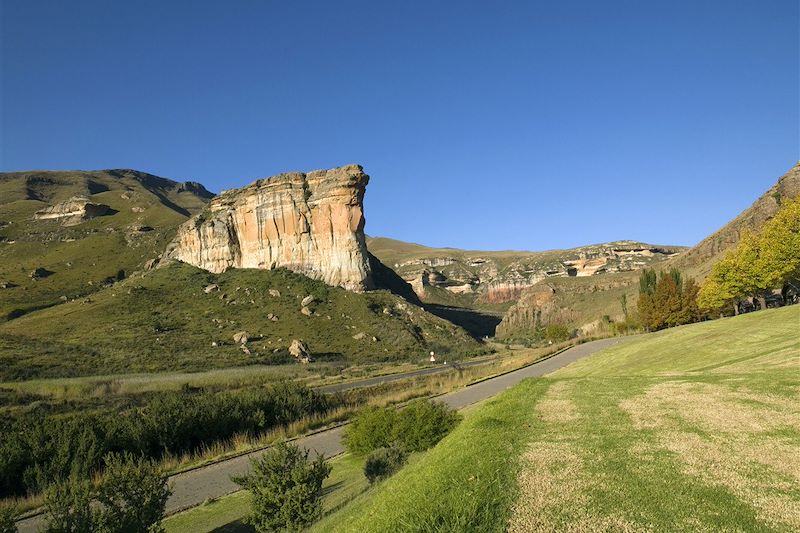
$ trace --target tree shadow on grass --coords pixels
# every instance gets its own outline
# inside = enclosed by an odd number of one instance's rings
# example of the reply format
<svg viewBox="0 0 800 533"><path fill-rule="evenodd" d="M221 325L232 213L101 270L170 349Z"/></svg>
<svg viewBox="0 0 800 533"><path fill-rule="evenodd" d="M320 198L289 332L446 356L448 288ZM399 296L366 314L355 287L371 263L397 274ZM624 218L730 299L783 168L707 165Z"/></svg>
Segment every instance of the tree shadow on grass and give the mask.
<svg viewBox="0 0 800 533"><path fill-rule="evenodd" d="M255 533L256 529L252 526L245 523L240 519L220 527L214 529L212 533Z"/></svg>

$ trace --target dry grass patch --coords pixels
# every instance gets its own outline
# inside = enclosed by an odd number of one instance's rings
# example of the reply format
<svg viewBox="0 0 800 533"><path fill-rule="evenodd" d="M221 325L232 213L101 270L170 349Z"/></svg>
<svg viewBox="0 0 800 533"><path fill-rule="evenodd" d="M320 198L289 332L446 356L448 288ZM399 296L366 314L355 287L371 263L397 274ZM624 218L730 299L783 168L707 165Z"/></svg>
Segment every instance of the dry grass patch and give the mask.
<svg viewBox="0 0 800 533"><path fill-rule="evenodd" d="M573 388L573 383L564 381L559 381L550 386L543 400L538 403L536 407L537 412L543 421L551 423L559 423L575 421L578 417L578 412L575 404L571 397L571 392Z"/></svg>
<svg viewBox="0 0 800 533"><path fill-rule="evenodd" d="M800 428L800 400L766 394L758 394L745 390L733 391L722 385L671 381L651 387L642 395L620 402L620 407L629 414L636 429L654 430L656 447L673 452L681 462L684 472L710 485L721 486L753 507L759 519L773 527L800 530L800 449L795 438L775 436L776 432L796 433ZM646 455L647 450L641 449L636 453Z"/></svg>
<svg viewBox="0 0 800 533"><path fill-rule="evenodd" d="M522 459L522 469L518 477L520 496L515 505L508 529L509 533L534 533L564 531L577 533L586 532L638 532L651 530L615 515L604 515L590 511L591 505L585 491L594 485L604 484L602 479L595 479L587 472L582 458L571 443L539 441L531 444Z"/></svg>

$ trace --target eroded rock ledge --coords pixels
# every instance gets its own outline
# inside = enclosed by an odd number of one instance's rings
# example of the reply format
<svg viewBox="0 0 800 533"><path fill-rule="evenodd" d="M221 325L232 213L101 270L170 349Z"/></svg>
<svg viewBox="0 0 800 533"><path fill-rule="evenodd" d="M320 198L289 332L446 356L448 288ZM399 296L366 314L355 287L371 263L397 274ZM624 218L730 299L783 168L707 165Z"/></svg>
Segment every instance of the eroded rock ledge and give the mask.
<svg viewBox="0 0 800 533"><path fill-rule="evenodd" d="M283 267L349 290L360 291L372 289L373 284L364 235L363 200L369 177L359 165L348 165L336 169L286 173L257 181L243 188L225 191L211 201L206 208L181 226L165 254L166 258L178 260L217 273L233 268L255 268L268 269Z"/></svg>

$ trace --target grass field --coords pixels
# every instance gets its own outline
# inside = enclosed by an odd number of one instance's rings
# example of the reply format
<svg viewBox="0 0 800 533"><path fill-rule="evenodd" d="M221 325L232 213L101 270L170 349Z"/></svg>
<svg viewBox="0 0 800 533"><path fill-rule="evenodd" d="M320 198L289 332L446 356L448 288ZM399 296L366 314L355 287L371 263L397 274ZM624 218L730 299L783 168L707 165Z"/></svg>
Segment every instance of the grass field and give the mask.
<svg viewBox="0 0 800 533"><path fill-rule="evenodd" d="M800 306L692 325L634 339L571 365L546 378L526 381L470 413L458 428L418 461L318 524L317 531L776 531L797 531L800 521Z"/></svg>

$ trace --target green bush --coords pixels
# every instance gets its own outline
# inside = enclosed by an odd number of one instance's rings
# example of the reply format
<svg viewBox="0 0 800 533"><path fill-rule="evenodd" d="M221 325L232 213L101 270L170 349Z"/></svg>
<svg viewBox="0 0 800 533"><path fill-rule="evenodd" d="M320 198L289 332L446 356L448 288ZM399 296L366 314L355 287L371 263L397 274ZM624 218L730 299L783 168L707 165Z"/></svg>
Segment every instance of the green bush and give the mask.
<svg viewBox="0 0 800 533"><path fill-rule="evenodd" d="M364 474L370 483L387 478L393 474L405 464L407 457L406 452L397 446L376 449L367 456L364 468Z"/></svg>
<svg viewBox="0 0 800 533"><path fill-rule="evenodd" d="M17 529L15 521L17 512L16 508L12 506L0 505L0 533L17 533Z"/></svg>
<svg viewBox="0 0 800 533"><path fill-rule="evenodd" d="M393 408L367 407L359 411L345 431L344 440L345 447L352 453L359 454L366 454L374 450L392 445L395 438L395 429L398 412Z"/></svg>
<svg viewBox="0 0 800 533"><path fill-rule="evenodd" d="M317 456L316 460L309 461L309 451L302 451L295 445L280 442L267 451L258 459L251 462L252 472L246 476L233 478L235 482L251 492L253 496L251 514L246 521L260 532L286 531L291 532L302 531L320 516L322 511L321 493L323 480L330 474L331 469L322 456Z"/></svg>
<svg viewBox="0 0 800 533"><path fill-rule="evenodd" d="M88 533L97 530L97 516L93 511L91 505L93 494L93 489L91 481L84 477L73 474L69 478L51 485L44 493L44 507L47 518L47 523L45 529L46 533Z"/></svg>
<svg viewBox="0 0 800 533"><path fill-rule="evenodd" d="M160 523L164 516L166 502L171 492L166 483L167 479L153 462L142 458L137 458L127 453L123 455L115 454L106 457L103 481L97 494L98 501L102 504L98 520L102 531L121 533L159 533L164 531Z"/></svg>
<svg viewBox="0 0 800 533"><path fill-rule="evenodd" d="M399 443L403 449L409 452L422 451L434 446L452 430L461 418L458 413L443 403L420 399L413 401L405 408L399 411L394 428L394 441Z"/></svg>
<svg viewBox="0 0 800 533"><path fill-rule="evenodd" d="M104 456L111 452L127 452L157 460L166 453L179 454L192 451L240 433L255 435L274 427L327 411L331 400L300 384L289 382L278 382L268 386L229 392L202 391L187 389L156 394L142 406L99 412L95 410L65 415L30 410L7 421L0 416L0 429L4 437L0 441L0 497L43 491L49 484L66 479L78 468L80 477L88 477L102 468Z"/></svg>
<svg viewBox="0 0 800 533"><path fill-rule="evenodd" d="M544 335L545 339L554 342L560 342L568 340L570 337L570 331L566 326L562 324L555 323L549 325L545 328Z"/></svg>
<svg viewBox="0 0 800 533"><path fill-rule="evenodd" d="M423 451L433 446L451 431L460 419L460 415L442 403L428 400L414 400L404 409L368 407L359 412L347 429L344 436L344 444L351 453L366 454L378 449L396 445L408 452Z"/></svg>

